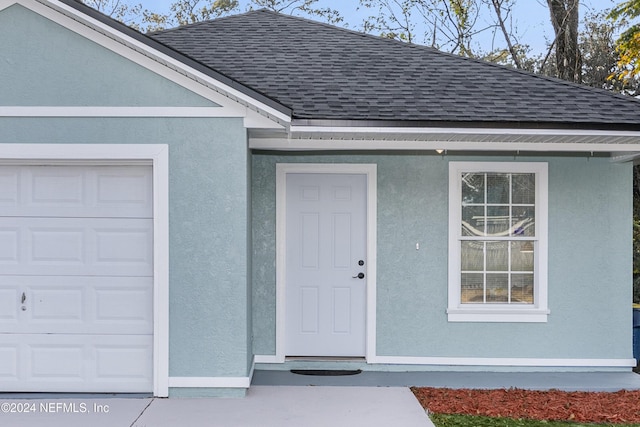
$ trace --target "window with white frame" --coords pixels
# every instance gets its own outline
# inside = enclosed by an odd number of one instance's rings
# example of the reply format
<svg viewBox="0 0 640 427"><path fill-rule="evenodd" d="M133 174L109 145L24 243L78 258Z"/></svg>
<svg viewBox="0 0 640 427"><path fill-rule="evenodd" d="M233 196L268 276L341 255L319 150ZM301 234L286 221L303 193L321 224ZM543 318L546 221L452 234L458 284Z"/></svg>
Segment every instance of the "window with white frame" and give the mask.
<svg viewBox="0 0 640 427"><path fill-rule="evenodd" d="M450 162L449 191L449 301L447 313L449 321L518 322L546 322L548 313L547 299L547 164L540 162Z"/></svg>

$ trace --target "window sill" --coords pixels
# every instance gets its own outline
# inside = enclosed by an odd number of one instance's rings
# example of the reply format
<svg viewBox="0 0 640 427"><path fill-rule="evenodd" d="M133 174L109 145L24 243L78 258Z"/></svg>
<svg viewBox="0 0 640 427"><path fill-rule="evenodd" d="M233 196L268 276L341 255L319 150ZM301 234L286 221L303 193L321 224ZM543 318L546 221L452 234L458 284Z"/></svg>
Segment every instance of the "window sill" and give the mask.
<svg viewBox="0 0 640 427"><path fill-rule="evenodd" d="M530 308L501 308L497 307L485 308L477 308L473 307L467 308L447 308L448 322L503 322L526 323L546 323L550 312L548 309Z"/></svg>

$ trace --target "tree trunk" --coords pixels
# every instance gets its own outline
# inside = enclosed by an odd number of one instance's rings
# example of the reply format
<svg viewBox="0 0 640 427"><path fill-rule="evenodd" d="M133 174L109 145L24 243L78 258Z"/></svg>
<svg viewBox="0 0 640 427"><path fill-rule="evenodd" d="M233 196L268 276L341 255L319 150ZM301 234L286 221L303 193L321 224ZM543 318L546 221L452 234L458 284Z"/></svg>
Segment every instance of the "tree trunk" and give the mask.
<svg viewBox="0 0 640 427"><path fill-rule="evenodd" d="M582 60L578 45L579 2L579 0L547 0L550 12L551 21L555 32L556 60L556 64L558 72L558 77L570 81L580 83L582 72Z"/></svg>

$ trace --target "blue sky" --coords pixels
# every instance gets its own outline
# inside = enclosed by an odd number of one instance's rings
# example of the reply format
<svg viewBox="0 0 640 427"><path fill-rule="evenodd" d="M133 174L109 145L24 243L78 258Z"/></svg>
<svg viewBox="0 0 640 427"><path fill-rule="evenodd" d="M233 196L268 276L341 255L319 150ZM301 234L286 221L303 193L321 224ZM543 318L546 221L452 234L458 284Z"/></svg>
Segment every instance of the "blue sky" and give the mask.
<svg viewBox="0 0 640 427"><path fill-rule="evenodd" d="M517 0L514 9L514 23L520 43L529 44L534 52L543 52L545 48L545 40L553 39L553 30L550 23L546 0ZM358 30L362 28L362 21L371 13L358 8L359 0L319 0L317 4L320 7L330 7L339 11L343 15L350 29ZM581 0L581 6L580 13L581 17L592 11L600 11L610 8L623 0ZM137 0L130 3L142 3L144 8L157 12L168 12L170 5L177 0ZM485 32L483 36L478 38L477 42L483 50L490 51L492 40L489 32ZM248 0L240 0L243 11L249 2Z"/></svg>

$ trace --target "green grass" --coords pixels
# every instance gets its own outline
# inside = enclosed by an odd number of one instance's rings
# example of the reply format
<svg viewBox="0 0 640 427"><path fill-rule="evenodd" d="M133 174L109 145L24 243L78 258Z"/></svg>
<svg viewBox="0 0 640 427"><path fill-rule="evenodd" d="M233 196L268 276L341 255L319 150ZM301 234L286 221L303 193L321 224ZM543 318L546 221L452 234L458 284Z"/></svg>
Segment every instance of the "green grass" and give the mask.
<svg viewBox="0 0 640 427"><path fill-rule="evenodd" d="M456 415L430 414L430 418L437 427L583 427L587 426L610 427L639 427L640 424L590 424L571 422L543 421L503 418L484 417L480 416Z"/></svg>

